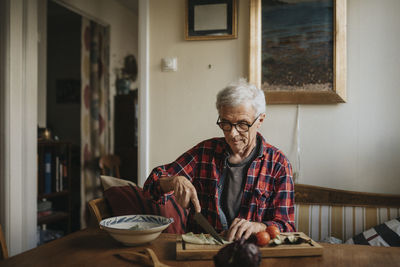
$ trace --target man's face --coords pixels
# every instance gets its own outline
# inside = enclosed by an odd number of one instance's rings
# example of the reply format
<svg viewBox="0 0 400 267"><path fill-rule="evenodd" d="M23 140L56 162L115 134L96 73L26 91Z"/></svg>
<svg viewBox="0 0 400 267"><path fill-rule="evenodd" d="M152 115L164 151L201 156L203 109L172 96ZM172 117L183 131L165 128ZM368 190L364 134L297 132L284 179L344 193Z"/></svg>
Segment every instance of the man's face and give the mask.
<svg viewBox="0 0 400 267"><path fill-rule="evenodd" d="M257 131L261 125L265 117L265 114L261 114L253 125L249 129L247 132L240 132L233 126L230 131L223 131L224 133L225 139L234 154L239 153L243 153L250 146L251 150L256 143L256 139ZM232 107L226 106L222 107L219 114L221 122L229 122L234 124L237 123L242 122L246 123L250 125L254 122L258 114L256 114L254 108L249 104L244 104L236 107Z"/></svg>

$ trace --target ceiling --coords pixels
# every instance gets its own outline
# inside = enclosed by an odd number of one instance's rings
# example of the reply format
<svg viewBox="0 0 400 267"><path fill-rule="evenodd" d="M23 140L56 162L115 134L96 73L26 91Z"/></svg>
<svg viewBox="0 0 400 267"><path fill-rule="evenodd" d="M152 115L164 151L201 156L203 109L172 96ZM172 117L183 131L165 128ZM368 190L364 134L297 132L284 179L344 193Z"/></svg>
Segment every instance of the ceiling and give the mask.
<svg viewBox="0 0 400 267"><path fill-rule="evenodd" d="M117 0L118 2L133 12L133 13L138 14L138 0Z"/></svg>

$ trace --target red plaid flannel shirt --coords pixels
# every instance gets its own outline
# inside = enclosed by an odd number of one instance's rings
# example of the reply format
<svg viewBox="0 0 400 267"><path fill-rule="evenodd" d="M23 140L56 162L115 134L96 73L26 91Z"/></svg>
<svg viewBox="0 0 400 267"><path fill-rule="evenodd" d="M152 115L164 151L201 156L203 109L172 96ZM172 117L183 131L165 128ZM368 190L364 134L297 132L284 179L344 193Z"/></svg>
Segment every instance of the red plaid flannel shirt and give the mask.
<svg viewBox="0 0 400 267"><path fill-rule="evenodd" d="M295 231L294 218L294 189L291 166L288 160L281 151L266 142L260 133L256 133L262 141L262 145L255 160L250 164L245 185L238 217L257 222L262 222L268 225L276 224L282 232ZM227 228L221 223L220 215L218 187L229 155L229 147L224 138L213 138L200 143L182 155L172 163L154 168L144 184L145 195L163 205L170 198L171 192L165 194L161 190L159 178L167 176L185 176L191 181L196 189L202 209L202 213L218 232ZM201 232L202 230L192 219L194 211L190 211L185 231Z"/></svg>

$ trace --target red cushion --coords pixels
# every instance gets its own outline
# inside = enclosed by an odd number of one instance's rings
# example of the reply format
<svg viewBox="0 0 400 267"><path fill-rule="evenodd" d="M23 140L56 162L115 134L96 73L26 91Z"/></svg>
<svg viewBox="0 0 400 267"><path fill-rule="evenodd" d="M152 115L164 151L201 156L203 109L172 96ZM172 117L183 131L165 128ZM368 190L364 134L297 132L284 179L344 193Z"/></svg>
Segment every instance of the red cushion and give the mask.
<svg viewBox="0 0 400 267"><path fill-rule="evenodd" d="M180 234L185 233L186 220L187 216L187 211L177 204L173 196L165 205L160 205L149 199L145 198L142 190L140 187L129 184L124 185L108 187L104 192L105 197L108 201L111 207L113 217L114 216L142 214L160 215L169 218L173 218L175 222L162 232Z"/></svg>

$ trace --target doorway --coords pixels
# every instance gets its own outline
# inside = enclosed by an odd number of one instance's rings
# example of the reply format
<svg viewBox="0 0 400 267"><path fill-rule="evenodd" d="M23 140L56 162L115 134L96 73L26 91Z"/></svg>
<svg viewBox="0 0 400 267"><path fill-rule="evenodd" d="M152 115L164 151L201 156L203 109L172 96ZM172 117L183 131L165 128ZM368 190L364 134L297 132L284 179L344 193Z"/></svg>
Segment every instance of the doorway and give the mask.
<svg viewBox="0 0 400 267"><path fill-rule="evenodd" d="M82 17L52 1L47 1L46 61L44 70L46 74L45 129L39 129L38 152L38 221L39 238L38 244L42 244L80 229L80 179L81 129L81 28Z"/></svg>
<svg viewBox="0 0 400 267"><path fill-rule="evenodd" d="M81 123L80 119L81 113L81 25L82 20L81 16L63 7L52 1L48 1L47 18L48 20L47 27L47 114L46 119L48 126L54 129L54 133L58 135L59 139L71 143L71 178L72 176L70 193L71 201L71 232L76 231L80 229L80 165L81 143Z"/></svg>

